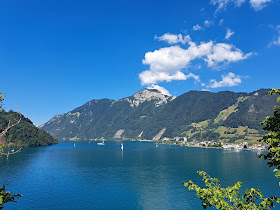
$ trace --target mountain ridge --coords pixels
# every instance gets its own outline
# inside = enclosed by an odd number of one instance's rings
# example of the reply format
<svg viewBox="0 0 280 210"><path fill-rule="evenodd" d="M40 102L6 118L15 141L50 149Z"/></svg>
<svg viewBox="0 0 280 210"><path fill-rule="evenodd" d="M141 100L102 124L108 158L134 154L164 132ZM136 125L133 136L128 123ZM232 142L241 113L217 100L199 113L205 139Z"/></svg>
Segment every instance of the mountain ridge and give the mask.
<svg viewBox="0 0 280 210"><path fill-rule="evenodd" d="M221 127L226 128L226 132L231 132L231 128L247 127L255 132L261 132L261 127L259 123L264 119L264 117L273 113L273 107L276 103L275 97L267 95L268 89L261 89L249 93L243 92L236 93L229 91L222 91L215 93L208 91L189 91L177 97L164 95L160 91L152 89L144 89L130 96L117 100L108 99L92 100L79 107L78 107L67 113L55 116L40 127L53 136L61 140L90 140L103 138L108 139L112 139L118 131L122 131L120 136L116 135L121 139L152 139L161 131L166 128L161 136L161 139L165 138L186 137L191 138L189 131L193 131L196 136L198 131L194 131L191 125L207 121L207 125L204 130L199 131L201 135L206 132L211 133L216 137L219 133L219 138L226 135L218 132ZM240 135L242 138L243 130ZM238 138L238 136L233 137Z"/></svg>

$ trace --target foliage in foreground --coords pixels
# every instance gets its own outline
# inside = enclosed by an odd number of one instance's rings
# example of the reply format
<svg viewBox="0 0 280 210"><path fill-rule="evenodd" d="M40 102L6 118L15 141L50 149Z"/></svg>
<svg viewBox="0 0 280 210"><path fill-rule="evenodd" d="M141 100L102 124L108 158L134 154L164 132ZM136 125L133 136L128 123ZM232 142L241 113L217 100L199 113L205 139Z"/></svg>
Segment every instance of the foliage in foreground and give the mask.
<svg viewBox="0 0 280 210"><path fill-rule="evenodd" d="M208 207L213 207L219 209L270 209L274 207L274 202L280 203L280 198L274 196L267 198L263 198L263 196L259 189L251 188L250 190L246 190L244 194L241 196L239 191L242 185L242 182L237 182L233 185L225 188L222 188L219 180L215 178L211 178L206 172L202 171L198 171L199 175L203 177L203 181L205 182L206 188L201 188L195 184L191 181L187 182L188 183L183 182L184 186L189 188L189 190L196 190L196 196L202 200L202 205L205 210ZM264 130L270 132L264 136L260 141L268 145L268 150L267 154L263 154L258 156L267 160L269 167L276 167L273 172L277 172L275 176L279 179L280 177L280 108L278 105L274 107L274 115L268 117L260 124L265 125ZM268 93L271 95L276 94L280 95L280 89L273 89ZM280 97L278 97L277 102L280 102Z"/></svg>
<svg viewBox="0 0 280 210"><path fill-rule="evenodd" d="M3 185L2 189L1 187L0 190L0 209L3 209L4 207L3 205L10 202L16 202L15 199L16 198L22 197L22 195L18 194L14 195L16 194L13 194L13 192L6 191L6 185Z"/></svg>
<svg viewBox="0 0 280 210"><path fill-rule="evenodd" d="M3 185L1 189L0 187L0 209L3 209L4 207L3 205L10 202L18 202L15 199L23 196L20 194L13 194L13 192L6 191L6 185ZM5 154L7 157L5 161L0 167L3 167L7 161L9 156L9 152L8 154L3 153L3 148L4 146L0 144L0 154ZM1 155L0 158L2 157Z"/></svg>
<svg viewBox="0 0 280 210"><path fill-rule="evenodd" d="M270 209L274 207L274 201L280 204L280 199L276 196L271 197L267 198L263 198L263 196L260 190L252 188L250 190L246 190L245 194L241 196L239 191L242 185L242 182L237 182L233 185L222 189L220 182L217 178L213 178L209 176L206 172L202 171L198 171L199 175L203 177L203 181L205 182L206 188L201 188L197 185L190 181L186 183L183 183L185 187L189 187L189 190L193 190L197 191L196 196L202 200L202 205L205 210L208 207L213 207L219 209Z"/></svg>
<svg viewBox="0 0 280 210"><path fill-rule="evenodd" d="M5 141L8 145L10 143L15 145L22 146L46 146L58 143L56 139L55 139L45 131L42 130L33 125L33 123L27 118L22 115L22 117L21 122L17 125L13 127L11 127L5 136ZM20 118L20 114L16 112L12 111L6 112L4 110L0 111L0 133L8 126L9 122L14 123Z"/></svg>
<svg viewBox="0 0 280 210"><path fill-rule="evenodd" d="M5 94L4 94L0 92L0 110L1 110L3 106L3 102L4 100Z"/></svg>
<svg viewBox="0 0 280 210"><path fill-rule="evenodd" d="M276 105L274 108L274 114L271 118L271 116L266 117L266 119L260 124L265 125L264 130L268 131L269 132L267 135L263 136L263 139L259 141L261 141L268 145L268 152L269 153L260 155L260 157L265 159L269 161L267 163L269 167L275 167L277 168L273 171L276 172L276 176L279 180L280 176L280 170L279 172L280 166L280 115L280 106ZM280 95L280 89L273 89L268 93L271 95L275 94ZM277 102L280 102L280 97L278 97Z"/></svg>
<svg viewBox="0 0 280 210"><path fill-rule="evenodd" d="M6 185L3 185L1 189L0 187L0 209L3 209L4 207L3 205L10 202L18 202L14 199L17 198L22 197L22 195L18 194L13 194L13 192L6 191ZM2 107L3 107L3 103L5 94L4 94L0 92L0 112L3 112ZM0 167L3 167L8 159L9 155L9 153L3 153L3 148L4 146L0 144L0 154L4 154L7 157L5 162ZM4 135L3 132L5 131L1 131L1 137L5 136ZM3 130L5 130L4 128Z"/></svg>

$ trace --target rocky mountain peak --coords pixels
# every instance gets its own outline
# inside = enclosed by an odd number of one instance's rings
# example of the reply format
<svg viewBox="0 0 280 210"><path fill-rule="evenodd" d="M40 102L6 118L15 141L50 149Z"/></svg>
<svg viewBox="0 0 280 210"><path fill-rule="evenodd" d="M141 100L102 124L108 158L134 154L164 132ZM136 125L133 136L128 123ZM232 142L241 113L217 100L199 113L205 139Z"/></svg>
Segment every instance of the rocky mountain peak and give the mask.
<svg viewBox="0 0 280 210"><path fill-rule="evenodd" d="M167 103L168 102L173 100L177 97L173 96L170 96L162 94L159 90L155 89L148 89L146 88L125 99L126 100L131 104L129 105L133 107L135 106L137 107L138 105L147 101L155 100L155 106L157 107Z"/></svg>

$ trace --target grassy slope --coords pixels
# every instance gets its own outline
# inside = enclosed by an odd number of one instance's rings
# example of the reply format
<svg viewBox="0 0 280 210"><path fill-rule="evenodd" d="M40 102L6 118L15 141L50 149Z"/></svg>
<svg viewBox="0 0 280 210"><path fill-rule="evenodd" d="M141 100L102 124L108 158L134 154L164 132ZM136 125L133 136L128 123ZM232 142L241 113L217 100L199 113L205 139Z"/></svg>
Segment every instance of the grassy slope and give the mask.
<svg viewBox="0 0 280 210"><path fill-rule="evenodd" d="M217 140L221 142L234 142L238 143L246 141L250 144L257 143L257 139L258 141L262 136L260 135L258 130L248 128L248 126L238 126L237 128L222 126L219 125L219 123L224 121L233 113L237 112L238 110L238 106L240 102L243 102L249 98L247 97L239 97L236 102L236 103L230 106L226 109L222 110L214 120L214 126L211 126L211 120L207 120L196 123L191 123L193 124L189 125L190 129L186 131L183 132L181 136L185 136L190 137L190 138L208 133L210 130L210 132L219 134L220 137L218 139L214 139L212 140Z"/></svg>

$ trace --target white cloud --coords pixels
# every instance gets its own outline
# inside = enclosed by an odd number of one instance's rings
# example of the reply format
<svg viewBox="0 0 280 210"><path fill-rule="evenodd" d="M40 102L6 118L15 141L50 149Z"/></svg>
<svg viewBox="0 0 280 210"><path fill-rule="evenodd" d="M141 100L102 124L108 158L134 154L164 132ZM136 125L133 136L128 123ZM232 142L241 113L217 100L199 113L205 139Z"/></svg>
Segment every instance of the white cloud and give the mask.
<svg viewBox="0 0 280 210"><path fill-rule="evenodd" d="M204 22L204 26L207 27L209 27L214 24L212 21L206 20Z"/></svg>
<svg viewBox="0 0 280 210"><path fill-rule="evenodd" d="M198 44L192 41L190 37L187 43L189 46L185 48L178 46L173 46L161 48L152 52L147 52L144 59L142 61L143 64L149 66L149 69L140 73L139 76L142 85L151 85L166 81L167 82L174 80L186 80L189 78L194 78L196 82L200 82L200 77L191 73L187 74L184 73L188 67L191 62L196 59L205 60L210 68L218 68L220 64L224 65L231 62L234 62L245 59L251 54L245 54L239 49L231 45L224 43L215 43L211 41L207 42L202 42Z"/></svg>
<svg viewBox="0 0 280 210"><path fill-rule="evenodd" d="M222 19L219 21L219 25L222 25L224 21L224 19Z"/></svg>
<svg viewBox="0 0 280 210"><path fill-rule="evenodd" d="M205 87L206 86L205 83L201 83L201 86Z"/></svg>
<svg viewBox="0 0 280 210"><path fill-rule="evenodd" d="M199 31L204 29L198 24L194 26L193 25L193 30L195 31Z"/></svg>
<svg viewBox="0 0 280 210"><path fill-rule="evenodd" d="M186 52L186 50L178 46L170 46L172 47L167 47L159 49L152 52L147 52L145 55L145 59L141 61L143 64L150 65L150 70L156 72L172 72L180 70L186 67L188 63L189 63L191 59L189 55Z"/></svg>
<svg viewBox="0 0 280 210"><path fill-rule="evenodd" d="M190 36L189 35L183 36L182 34L178 34L177 36L177 34L165 33L165 34L159 37L157 36L155 36L155 39L157 39L161 41L165 41L169 44L173 44L180 43L184 44L188 42L190 38Z"/></svg>
<svg viewBox="0 0 280 210"><path fill-rule="evenodd" d="M212 0L209 2L213 5L217 6L216 12L220 11L221 10L225 10L229 4L233 4L238 7L242 5L246 0ZM267 6L270 1L271 3L271 0L249 0L249 4L250 3L252 8L256 11L262 10L263 8Z"/></svg>
<svg viewBox="0 0 280 210"><path fill-rule="evenodd" d="M211 0L210 3L214 5L217 5L216 13L217 12L221 10L226 9L228 4L234 4L234 5L239 7L240 6L246 1L244 0Z"/></svg>
<svg viewBox="0 0 280 210"><path fill-rule="evenodd" d="M277 39L273 40L269 45L270 48L272 45L276 45L280 46L280 34Z"/></svg>
<svg viewBox="0 0 280 210"><path fill-rule="evenodd" d="M158 85L152 85L147 88L148 89L155 89L159 91L163 94L168 96L172 96L171 95L168 90L163 87L162 87Z"/></svg>
<svg viewBox="0 0 280 210"><path fill-rule="evenodd" d="M155 84L157 83L167 81L165 82L170 82L173 80L186 80L187 78L185 74L180 71L175 72L173 73L159 72L155 72L147 70L139 74L139 77L141 81L142 86L143 85L148 85Z"/></svg>
<svg viewBox="0 0 280 210"><path fill-rule="evenodd" d="M231 36L235 34L235 32L233 32L229 29L227 29L227 32L225 38L226 39L228 40Z"/></svg>
<svg viewBox="0 0 280 210"><path fill-rule="evenodd" d="M215 45L214 44L211 54L208 54L206 59L204 60L208 63L208 67L215 67L220 63L225 62L227 63L232 62L236 62L240 60L247 59L253 53L244 54L240 49L236 48L232 45L224 43L219 43Z"/></svg>
<svg viewBox="0 0 280 210"><path fill-rule="evenodd" d="M211 50L214 44L212 41L206 42L202 42L198 45L195 43L191 41L189 43L190 46L186 50L187 55L192 59L190 60L192 60L196 58L200 58L211 53Z"/></svg>
<svg viewBox="0 0 280 210"><path fill-rule="evenodd" d="M271 2L271 0L250 0L251 8L252 6L254 10L257 11L261 10L268 5L269 2Z"/></svg>
<svg viewBox="0 0 280 210"><path fill-rule="evenodd" d="M274 37L274 41L273 39L268 45L268 47L273 47L271 46L276 45L280 46L280 25L279 25L275 27L275 30L278 31L278 37L277 35L275 39ZM273 28L274 30L274 27Z"/></svg>
<svg viewBox="0 0 280 210"><path fill-rule="evenodd" d="M187 79L191 78L195 79L196 82L200 82L200 77L197 75L192 74L194 73L190 73L187 75L186 76Z"/></svg>
<svg viewBox="0 0 280 210"><path fill-rule="evenodd" d="M235 73L230 72L226 75L222 75L222 81L218 82L214 79L210 80L210 84L211 83L207 88L214 88L227 87L231 87L236 86L240 84L241 84L242 80L241 80L240 76L233 74Z"/></svg>

